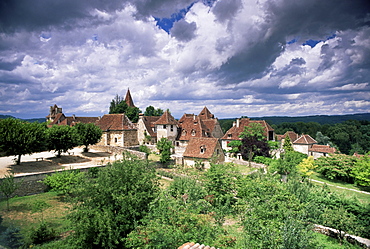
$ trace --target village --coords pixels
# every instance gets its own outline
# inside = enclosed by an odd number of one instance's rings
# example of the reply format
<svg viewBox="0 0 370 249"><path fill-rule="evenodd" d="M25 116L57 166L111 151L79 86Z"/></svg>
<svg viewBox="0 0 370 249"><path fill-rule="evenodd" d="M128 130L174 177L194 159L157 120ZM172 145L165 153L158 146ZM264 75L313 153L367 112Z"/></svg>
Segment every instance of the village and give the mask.
<svg viewBox="0 0 370 249"><path fill-rule="evenodd" d="M49 114L46 118L49 126L58 125L66 125L73 126L78 123L93 123L102 129L103 133L101 140L97 145L130 148L137 148L141 145L147 145L152 151L156 151L156 144L161 138L165 138L172 142L173 148L171 156L177 165L194 166L195 162L201 162L208 168L211 159L218 163L233 161L238 160L238 163L244 163L240 154L233 155L229 152L232 148L228 146L231 141L241 140L240 135L245 128L253 124L258 124L262 126L264 130L264 137L269 141L277 141L281 145L272 153L278 158L285 140L288 136L294 150L303 153L316 159L336 152L336 149L327 145L319 145L316 140L309 135L305 134L297 134L292 131L288 131L284 134L275 134L274 129L264 120L252 120L248 118L237 118L230 129L225 132L223 132L218 119L206 106L201 110L198 115L192 114L185 114L177 121L167 109L161 116L145 116L141 113L137 123L133 123L124 113L118 114L106 114L101 117L91 117L67 116L63 113L62 109L56 105L50 106L50 110ZM128 89L124 100L128 106L135 107L133 99Z"/></svg>

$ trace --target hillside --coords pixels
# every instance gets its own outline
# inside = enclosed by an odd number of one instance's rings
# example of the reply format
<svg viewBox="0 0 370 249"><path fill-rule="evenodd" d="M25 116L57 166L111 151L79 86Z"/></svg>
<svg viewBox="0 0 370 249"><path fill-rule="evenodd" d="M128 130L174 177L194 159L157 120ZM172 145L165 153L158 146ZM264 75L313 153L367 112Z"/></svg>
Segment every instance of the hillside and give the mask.
<svg viewBox="0 0 370 249"><path fill-rule="evenodd" d="M37 122L42 123L46 121L46 119L44 118L34 118L30 119L20 119L28 122ZM16 118L16 117L9 115L0 115L0 119L12 118Z"/></svg>

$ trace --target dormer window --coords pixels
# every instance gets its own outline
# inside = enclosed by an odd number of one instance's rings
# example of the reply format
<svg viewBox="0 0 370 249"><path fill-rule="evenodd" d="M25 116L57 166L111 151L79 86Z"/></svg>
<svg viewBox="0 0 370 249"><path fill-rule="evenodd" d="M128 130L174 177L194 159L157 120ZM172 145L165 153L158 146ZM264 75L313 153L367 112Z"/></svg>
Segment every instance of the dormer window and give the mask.
<svg viewBox="0 0 370 249"><path fill-rule="evenodd" d="M182 135L185 136L186 136L187 133L186 130L183 130Z"/></svg>
<svg viewBox="0 0 370 249"><path fill-rule="evenodd" d="M228 138L231 138L232 136L232 134L228 134Z"/></svg>
<svg viewBox="0 0 370 249"><path fill-rule="evenodd" d="M204 145L200 147L200 153L203 154L205 153L206 149L205 145Z"/></svg>
<svg viewBox="0 0 370 249"><path fill-rule="evenodd" d="M191 135L194 136L195 136L196 132L197 131L193 130L192 131Z"/></svg>

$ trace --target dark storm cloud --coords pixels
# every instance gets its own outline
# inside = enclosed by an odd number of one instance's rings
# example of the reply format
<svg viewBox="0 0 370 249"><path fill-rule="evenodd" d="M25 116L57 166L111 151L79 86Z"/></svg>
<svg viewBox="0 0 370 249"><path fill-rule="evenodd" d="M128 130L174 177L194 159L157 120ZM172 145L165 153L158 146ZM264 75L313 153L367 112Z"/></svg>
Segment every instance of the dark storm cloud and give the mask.
<svg viewBox="0 0 370 249"><path fill-rule="evenodd" d="M5 61L4 59L0 58L0 71L3 70L7 71L11 71L13 70L22 63L24 56L20 56L14 60L10 61Z"/></svg>
<svg viewBox="0 0 370 249"><path fill-rule="evenodd" d="M269 72L271 65L280 54L284 51L284 47L289 37L300 37L301 40L310 39L321 39L330 36L333 32L350 29L354 29L369 25L370 1L365 0L345 1L339 1L331 0L325 1L317 0L309 1L285 0L280 2L274 1L269 1L266 3L265 18L265 22L260 25L260 34L251 34L256 36L263 34L270 35L265 39L259 39L259 42L252 45L246 43L239 53L229 59L216 73L217 77L221 76L223 84L237 83L261 77ZM323 62L322 68L329 66L330 58L330 52L324 51L327 61ZM243 7L248 9L248 6Z"/></svg>
<svg viewBox="0 0 370 249"><path fill-rule="evenodd" d="M215 15L219 21L224 22L224 21L232 19L238 11L242 6L242 4L241 0L221 0L223 1L218 1L212 10Z"/></svg>
<svg viewBox="0 0 370 249"><path fill-rule="evenodd" d="M177 40L182 41L188 41L192 40L195 36L195 32L197 27L195 22L193 22L189 23L184 20L179 20L181 21L176 22L171 30L171 36L175 37Z"/></svg>

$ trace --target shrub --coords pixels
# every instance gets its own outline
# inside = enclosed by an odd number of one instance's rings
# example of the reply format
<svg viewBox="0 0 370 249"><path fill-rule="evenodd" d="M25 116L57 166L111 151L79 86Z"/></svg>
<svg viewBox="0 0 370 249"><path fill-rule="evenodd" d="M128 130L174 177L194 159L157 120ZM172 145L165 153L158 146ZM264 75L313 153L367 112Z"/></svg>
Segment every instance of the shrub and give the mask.
<svg viewBox="0 0 370 249"><path fill-rule="evenodd" d="M317 170L320 173L325 177L332 180L339 180L344 181L349 183L353 183L354 179L351 173L352 170L356 161L356 158L352 156L348 156L343 154L337 155L334 154L329 157L320 157L320 158L316 160Z"/></svg>
<svg viewBox="0 0 370 249"><path fill-rule="evenodd" d="M41 222L35 229L31 229L30 233L29 231L28 239L30 244L41 244L45 242L50 241L56 238L56 233L54 229L48 224L43 222Z"/></svg>
<svg viewBox="0 0 370 249"><path fill-rule="evenodd" d="M59 192L62 194L71 194L75 186L83 179L85 174L77 170L64 170L66 171L56 172L53 174L46 177L42 182L46 185L53 191Z"/></svg>
<svg viewBox="0 0 370 249"><path fill-rule="evenodd" d="M145 145L140 145L139 147L139 151L142 152L147 153L145 154L150 154L151 152L151 150Z"/></svg>
<svg viewBox="0 0 370 249"><path fill-rule="evenodd" d="M23 237L20 233L20 229L17 227L8 227L1 235L0 240L0 244L7 247L8 248L13 249L20 248L22 245L23 247Z"/></svg>

